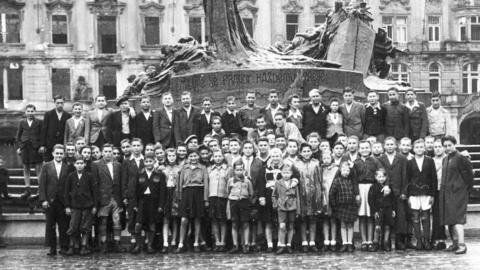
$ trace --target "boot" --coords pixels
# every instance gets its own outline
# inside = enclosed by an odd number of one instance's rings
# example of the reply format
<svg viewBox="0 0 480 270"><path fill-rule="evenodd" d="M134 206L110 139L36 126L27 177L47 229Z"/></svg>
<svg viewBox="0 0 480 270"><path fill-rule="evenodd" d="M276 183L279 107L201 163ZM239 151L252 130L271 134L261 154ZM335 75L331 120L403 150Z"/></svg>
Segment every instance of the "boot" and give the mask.
<svg viewBox="0 0 480 270"><path fill-rule="evenodd" d="M65 254L65 255L70 256L74 255L74 244L75 240L73 239L76 237L72 236L71 235L70 240L69 247L66 253Z"/></svg>
<svg viewBox="0 0 480 270"><path fill-rule="evenodd" d="M87 255L89 254L89 250L87 249L86 245L82 245L80 251L80 255L83 256Z"/></svg>
<svg viewBox="0 0 480 270"><path fill-rule="evenodd" d="M112 249L113 253L119 253L123 252L120 242L121 241L115 240L113 244L113 245Z"/></svg>
<svg viewBox="0 0 480 270"><path fill-rule="evenodd" d="M412 210L412 224L414 231L416 239L417 237L417 242L415 248L417 250L422 250L422 243L421 239L422 235L420 219L420 211L418 210Z"/></svg>
<svg viewBox="0 0 480 270"><path fill-rule="evenodd" d="M421 222L423 230L423 243L422 243L425 250L431 250L432 248L430 242L430 227L431 223L430 218L430 211L423 211L421 214Z"/></svg>
<svg viewBox="0 0 480 270"><path fill-rule="evenodd" d="M147 253L151 254L155 253L155 249L153 249L153 242L155 234L155 232L151 231L150 231L146 232L146 234L148 243L147 248Z"/></svg>
<svg viewBox="0 0 480 270"><path fill-rule="evenodd" d="M405 238L404 236L400 234L396 234L395 239L395 248L396 250L400 250L404 251L405 249L405 245L404 240L405 242Z"/></svg>

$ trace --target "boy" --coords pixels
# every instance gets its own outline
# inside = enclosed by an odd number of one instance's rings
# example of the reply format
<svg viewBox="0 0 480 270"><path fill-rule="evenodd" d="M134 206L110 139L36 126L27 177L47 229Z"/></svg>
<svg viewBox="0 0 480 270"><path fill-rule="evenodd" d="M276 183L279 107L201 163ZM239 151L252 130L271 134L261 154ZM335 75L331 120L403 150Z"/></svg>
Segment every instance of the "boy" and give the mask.
<svg viewBox="0 0 480 270"><path fill-rule="evenodd" d="M82 117L83 111L83 105L80 103L74 103L72 106L72 112L73 114L71 118L67 120L65 125L64 140L64 144L71 142L75 142L78 137L88 138L90 131L90 124L87 118Z"/></svg>
<svg viewBox="0 0 480 270"><path fill-rule="evenodd" d="M221 148L222 152L224 155L230 153L229 147L230 139L229 137L223 137L221 140Z"/></svg>
<svg viewBox="0 0 480 270"><path fill-rule="evenodd" d="M380 142L374 142L372 145L372 153L375 158L379 159L384 152L383 145L381 142Z"/></svg>
<svg viewBox="0 0 480 270"><path fill-rule="evenodd" d="M259 115L256 119L256 129L252 129L248 134L248 140L255 142L261 137L267 136L267 131L265 119L263 115Z"/></svg>
<svg viewBox="0 0 480 270"><path fill-rule="evenodd" d="M346 161L348 161L352 164L359 156L358 149L359 151L359 138L356 136L350 136L349 138L348 136L348 142L347 147L346 147L348 152L344 155Z"/></svg>
<svg viewBox="0 0 480 270"><path fill-rule="evenodd" d="M278 137L280 137L277 135L282 135L284 136L286 140L291 140L289 139L295 140L300 143L301 143L305 142L298 128L294 123L288 122L286 120L285 114L282 112L277 112L274 116L274 122L276 127L275 132Z"/></svg>
<svg viewBox="0 0 480 270"><path fill-rule="evenodd" d="M277 135L275 139L275 147L280 149L284 154L285 152L286 147L287 143L287 140L285 136L281 135Z"/></svg>
<svg viewBox="0 0 480 270"><path fill-rule="evenodd" d="M226 99L226 108L225 112L221 115L221 126L223 127L226 136L229 136L234 133L240 135L245 135L242 133L244 133L242 129L242 122L239 114L236 110L236 101L234 96L228 96Z"/></svg>
<svg viewBox="0 0 480 270"><path fill-rule="evenodd" d="M216 115L212 116L211 124L212 128L211 132L208 134L206 135L210 135L212 139L215 139L219 141L224 137L226 136L226 133L223 128L222 130L223 125L219 116ZM204 144L208 143L204 141Z"/></svg>
<svg viewBox="0 0 480 270"><path fill-rule="evenodd" d="M232 167L235 162L240 159L241 159L241 154L240 152L241 148L240 141L235 139L231 139L230 142L229 146L230 154L227 156L226 157L227 162L230 167Z"/></svg>
<svg viewBox="0 0 480 270"><path fill-rule="evenodd" d="M443 165L443 161L446 156L444 148L440 139L436 139L434 143L434 155L433 159L435 163L435 169L436 167L438 185L435 193L434 202L432 210L432 247L436 250L443 250L447 248L445 243L447 238L445 231L445 226L440 225L440 193Z"/></svg>
<svg viewBox="0 0 480 270"><path fill-rule="evenodd" d="M212 101L210 97L204 97L202 100L202 106L203 110L194 118L193 127L194 134L196 134L198 138L200 144L202 144L204 137L212 131L212 121L214 116L220 117L220 113L213 111L212 106Z"/></svg>
<svg viewBox="0 0 480 270"><path fill-rule="evenodd" d="M241 225L243 229L243 234L244 244L242 252L245 254L249 252L249 247L250 231L249 226L250 204L254 194L252 184L249 179L245 175L245 171L243 161L239 160L233 164L234 173L234 177L230 178L227 185L228 189L228 198L230 205L230 209L232 225L232 239L234 247L230 251L231 254L236 253L240 251L239 239L239 225Z"/></svg>
<svg viewBox="0 0 480 270"><path fill-rule="evenodd" d="M57 246L56 227L58 224L59 236L60 240L61 254L65 254L68 247L68 238L67 234L68 224L68 219L65 212L65 206L64 194L65 184L68 174L67 164L63 161L65 150L63 145L58 144L53 147L52 153L54 158L52 161L45 163L45 164L41 171L39 179L39 199L45 212L46 218L46 224L45 228L46 232L46 242L50 249L47 255L50 256L55 256L57 253Z"/></svg>
<svg viewBox="0 0 480 270"><path fill-rule="evenodd" d="M149 154L150 155L154 154L155 149L155 145L151 143L149 143L145 145L145 155Z"/></svg>
<svg viewBox="0 0 480 270"><path fill-rule="evenodd" d="M260 138L257 143L258 152L257 154L257 158L262 162L263 166L266 166L266 164L269 158L269 153L270 147L268 143L268 139L264 137L262 138Z"/></svg>
<svg viewBox="0 0 480 270"><path fill-rule="evenodd" d="M80 153L80 151L86 144L86 139L83 137L77 137L74 141L75 148L77 153Z"/></svg>
<svg viewBox="0 0 480 270"><path fill-rule="evenodd" d="M276 253L278 255L282 254L286 252L293 253L291 245L294 232L294 224L296 216L300 215L300 203L298 185L298 179L292 178L293 173L291 165L287 164L283 166L281 174L282 178L276 181L272 196L273 203L272 204L274 209L277 209L279 226L278 237L278 246L279 248ZM285 237L287 241L285 246ZM287 225L288 227L288 235L287 232Z"/></svg>
<svg viewBox="0 0 480 270"><path fill-rule="evenodd" d="M70 237L70 245L66 255L72 255L78 251L80 237L81 239L81 244L80 255L86 255L90 252L87 249L88 238L90 235L92 225L93 217L96 213L97 196L95 196L96 185L90 173L85 171L85 166L86 164L82 156L77 155L74 162L75 172L70 173L67 179L65 189L65 211L70 217L70 225L67 233Z"/></svg>
<svg viewBox="0 0 480 270"><path fill-rule="evenodd" d="M412 220L415 236L417 240L416 250L431 250L430 237L430 211L433 204L433 200L437 187L437 174L434 162L432 158L425 156L425 143L423 139L419 139L414 142L414 158L407 162L407 184L402 193L408 197L408 203L411 210Z"/></svg>
<svg viewBox="0 0 480 270"><path fill-rule="evenodd" d="M313 157L314 158L318 160L321 160L321 156L322 154L319 148L320 144L320 137L317 132L313 132L307 136L307 143L311 146L313 154L312 153Z"/></svg>
<svg viewBox="0 0 480 270"><path fill-rule="evenodd" d="M413 158L413 154L411 153L412 147L412 141L411 139L407 137L403 137L400 141L399 148L399 153L403 155L409 160Z"/></svg>
<svg viewBox="0 0 480 270"><path fill-rule="evenodd" d="M340 164L343 160L342 160L345 154L345 145L338 141L333 145L332 153L333 151L333 163L339 166Z"/></svg>
<svg viewBox="0 0 480 270"><path fill-rule="evenodd" d="M375 91L372 90L368 92L367 97L368 102L365 107L365 125L364 129L365 135L363 136L367 137L374 136L380 142L384 141L386 109L379 103L379 94Z"/></svg>
<svg viewBox="0 0 480 270"><path fill-rule="evenodd" d="M405 97L406 101L405 105L408 109L409 117L409 137L414 141L420 138L424 139L427 134L428 130L428 116L426 106L421 102L417 101L415 90L413 88L409 88L405 93Z"/></svg>
<svg viewBox="0 0 480 270"><path fill-rule="evenodd" d="M434 147L435 137L429 135L425 137L425 155L432 158L436 155L435 154Z"/></svg>

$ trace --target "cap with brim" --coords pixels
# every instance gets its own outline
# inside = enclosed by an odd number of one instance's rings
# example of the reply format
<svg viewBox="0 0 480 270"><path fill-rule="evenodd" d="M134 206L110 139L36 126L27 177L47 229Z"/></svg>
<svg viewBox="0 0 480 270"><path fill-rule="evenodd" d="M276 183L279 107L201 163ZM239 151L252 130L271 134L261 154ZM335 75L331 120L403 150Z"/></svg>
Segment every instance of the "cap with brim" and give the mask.
<svg viewBox="0 0 480 270"><path fill-rule="evenodd" d="M121 96L117 99L116 106L120 106L121 103L125 101L128 101L129 98L126 96Z"/></svg>
<svg viewBox="0 0 480 270"><path fill-rule="evenodd" d="M191 136L187 137L184 143L187 144L189 143L189 141L195 138L196 139L198 139L198 136L196 135L189 135Z"/></svg>

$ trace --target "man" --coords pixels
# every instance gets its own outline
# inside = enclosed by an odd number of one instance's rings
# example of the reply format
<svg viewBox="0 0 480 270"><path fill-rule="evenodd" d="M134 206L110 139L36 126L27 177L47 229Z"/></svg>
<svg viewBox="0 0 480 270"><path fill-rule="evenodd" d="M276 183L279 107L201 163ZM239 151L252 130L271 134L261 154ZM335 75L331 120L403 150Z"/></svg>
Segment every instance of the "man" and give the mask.
<svg viewBox="0 0 480 270"><path fill-rule="evenodd" d="M89 144L92 144L98 147L102 147L104 143L106 143L109 136L109 131L107 127L111 110L106 108L107 103L106 102L106 96L100 95L95 98L95 109L89 112L88 112L87 116L89 124L90 124L88 140Z"/></svg>
<svg viewBox="0 0 480 270"><path fill-rule="evenodd" d="M90 125L88 122L88 118L83 117L83 105L77 102L72 105L72 112L73 114L71 118L66 121L66 124L64 136L64 144L69 142L73 142L79 137L83 137L88 139L89 134L90 132L89 127L90 129Z"/></svg>
<svg viewBox="0 0 480 270"><path fill-rule="evenodd" d="M446 247L445 241L446 243L447 237L445 231L445 226L440 225L440 201L439 203L440 196L439 196L442 183L442 173L443 159L446 157L445 150L440 139L434 140L434 154L433 158L435 165L437 175L437 179L438 183L434 198L434 201L432 209L432 246L435 250L444 250Z"/></svg>
<svg viewBox="0 0 480 270"><path fill-rule="evenodd" d="M57 143L53 148L53 160L46 163L41 171L39 179L39 199L45 212L46 218L46 242L50 249L47 255L52 256L57 255L57 245L56 228L58 225L59 237L59 241L61 249L60 253L63 254L67 251L69 243L67 234L68 226L68 218L65 211L64 191L67 175L68 177L67 166L63 161L65 151L63 145Z"/></svg>
<svg viewBox="0 0 480 270"><path fill-rule="evenodd" d="M307 137L311 132L317 132L321 137L325 139L327 127L327 122L326 117L328 113L327 108L322 102L322 98L319 89L312 89L309 93L310 103L304 106L302 111L303 117L303 124L302 122L303 130L303 137Z"/></svg>
<svg viewBox="0 0 480 270"><path fill-rule="evenodd" d="M53 99L56 107L52 110L45 112L41 131L40 144L39 152L44 154L44 161L50 161L53 159L52 152L53 146L57 144L63 144L65 131L66 122L71 116L70 114L64 111L64 100L63 96L59 95L55 95Z"/></svg>
<svg viewBox="0 0 480 270"><path fill-rule="evenodd" d="M263 115L259 115L257 118L256 123L256 129L249 133L248 136L248 140L256 143L257 142L259 138L267 136L267 134L266 123Z"/></svg>
<svg viewBox="0 0 480 270"><path fill-rule="evenodd" d="M200 110L196 107L192 106L191 101L191 93L187 91L183 91L181 95L181 99L182 107L179 109L175 110L174 115L174 135L176 143L183 142L188 137L194 133L194 120L197 119L197 115L200 114Z"/></svg>
<svg viewBox="0 0 480 270"><path fill-rule="evenodd" d="M409 113L408 108L399 102L399 96L398 89L393 87L388 90L388 95L389 101L384 104L386 110L385 123L385 136L391 136L398 140L404 137L409 137L410 127Z"/></svg>
<svg viewBox="0 0 480 270"><path fill-rule="evenodd" d="M372 136L376 137L378 142L383 142L384 138L385 130L385 122L386 110L379 102L379 94L375 91L369 91L367 98L368 102L365 107L365 122L364 133L366 138Z"/></svg>
<svg viewBox="0 0 480 270"><path fill-rule="evenodd" d="M174 101L171 92L167 92L162 94L162 102L163 106L154 112L153 117L153 131L155 142L160 142L165 149L175 146L174 134L172 129L174 124L174 114L173 105Z"/></svg>
<svg viewBox="0 0 480 270"><path fill-rule="evenodd" d="M427 108L428 122L429 134L437 139L441 139L443 137L447 134L447 128L450 124L449 115L448 111L441 106L440 94L437 92L433 92L431 99L431 106Z"/></svg>
<svg viewBox="0 0 480 270"><path fill-rule="evenodd" d="M209 97L204 97L202 101L202 107L203 109L200 114L196 115L196 117L194 120L194 132L197 136L199 140L199 143L202 144L204 139L205 135L209 134L212 130L212 117L215 116L221 117L220 116L219 112L214 112L211 107L212 105L211 98Z"/></svg>
<svg viewBox="0 0 480 270"><path fill-rule="evenodd" d="M418 102L416 98L416 92L411 88L406 91L405 97L407 101L404 105L408 108L409 116L409 128L410 126L409 135L413 142L419 139L424 139L427 134L428 130L428 117L425 105L421 102Z"/></svg>
<svg viewBox="0 0 480 270"><path fill-rule="evenodd" d="M153 130L153 117L154 111L151 110L151 102L149 96L143 95L140 101L141 112L135 115L133 123L133 137L140 138L144 144L154 143L155 142Z"/></svg>
<svg viewBox="0 0 480 270"><path fill-rule="evenodd" d="M226 100L226 108L225 112L221 115L221 123L226 136L230 136L232 134L237 134L243 137L244 133L242 129L242 123L239 112L236 111L236 101L235 97L231 96L228 96Z"/></svg>
<svg viewBox="0 0 480 270"><path fill-rule="evenodd" d="M359 139L363 138L365 119L365 106L358 102L354 101L354 90L350 87L346 87L343 91L344 104L340 105L339 110L343 116L343 129L346 135L349 136L356 135Z"/></svg>
<svg viewBox="0 0 480 270"><path fill-rule="evenodd" d="M261 108L255 105L256 97L256 93L253 91L248 91L246 97L246 105L239 109L239 115L244 132L249 133L253 131L256 127L256 125L257 117L261 114L260 112Z"/></svg>
<svg viewBox="0 0 480 270"><path fill-rule="evenodd" d="M300 144L305 142L300 132L295 124L290 122L286 122L285 116L283 112L277 112L274 117L276 128L275 133L278 135L276 136L281 135L285 136L287 140L294 140L298 142Z"/></svg>
<svg viewBox="0 0 480 270"><path fill-rule="evenodd" d="M266 107L261 110L261 114L263 115L266 122L267 128L268 129L276 129L275 125L274 118L277 112L282 112L285 110L284 109L279 103L278 91L275 89L270 89L268 99L269 103Z"/></svg>
<svg viewBox="0 0 480 270"><path fill-rule="evenodd" d="M120 219L120 214L123 210L122 198L121 171L121 166L118 162L113 160L113 145L109 144L105 144L102 149L102 159L92 163L92 175L94 180L98 187L96 192L97 196L98 204L97 208L100 221L99 229L100 247L102 253L107 253L107 247L106 243L107 237L107 221L110 214L112 216L113 224L113 236L114 240L113 249L114 252L121 252L120 237L121 228Z"/></svg>
<svg viewBox="0 0 480 270"><path fill-rule="evenodd" d="M134 129L134 120L130 113L130 107L128 97L122 95L118 100L116 104L121 110L111 113L109 121L108 120L107 125L110 135L109 141L115 146L119 148L121 140L126 139L131 139Z"/></svg>

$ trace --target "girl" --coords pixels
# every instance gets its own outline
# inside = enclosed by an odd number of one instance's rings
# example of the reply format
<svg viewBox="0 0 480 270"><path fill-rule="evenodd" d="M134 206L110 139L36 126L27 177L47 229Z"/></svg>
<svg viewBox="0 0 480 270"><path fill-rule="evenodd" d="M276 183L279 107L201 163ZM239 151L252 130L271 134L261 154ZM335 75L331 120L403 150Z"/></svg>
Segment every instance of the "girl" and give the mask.
<svg viewBox="0 0 480 270"><path fill-rule="evenodd" d="M91 146L92 150L91 148L92 152L91 150L92 156L92 161L96 161L101 159L102 157L102 155L99 147L94 145Z"/></svg>
<svg viewBox="0 0 480 270"><path fill-rule="evenodd" d="M208 205L208 172L205 166L199 164L199 155L196 151L192 151L187 154L188 162L183 167L180 175L178 192L181 199L180 204L181 227L180 228L180 241L176 253L181 253L186 251L184 243L190 219L194 220L195 233L194 248L195 253L201 251L199 243L201 230L201 224L200 222L204 215L204 207Z"/></svg>
<svg viewBox="0 0 480 270"><path fill-rule="evenodd" d="M344 133L343 130L343 117L341 113L339 111L339 100L335 98L331 100L330 105L330 111L326 117L327 123L327 128L326 137L331 145L333 145L337 139L339 135Z"/></svg>
<svg viewBox="0 0 480 270"><path fill-rule="evenodd" d="M351 174L350 164L346 161L340 162L339 170L332 184L329 195L329 200L332 210L332 216L341 221L341 235L343 244L340 252L354 252L353 237L353 225L357 218L358 212L359 195L358 186L354 178Z"/></svg>
<svg viewBox="0 0 480 270"><path fill-rule="evenodd" d="M315 159L312 159L312 150L310 145L306 144L302 144L300 148L300 158L295 164L296 169L298 170L299 176L300 203L301 229L302 246L303 252L319 252L315 245L316 233L316 224L317 220L316 217L322 211L323 201L321 179L321 171L319 161ZM307 229L309 232L309 242L307 242Z"/></svg>
<svg viewBox="0 0 480 270"><path fill-rule="evenodd" d="M332 215L332 211L331 206L329 202L329 194L332 183L338 170L338 164L333 163L333 159L331 153L324 153L322 156L322 185L324 193L324 204L326 207L324 214L323 227L324 241L324 245L322 249L324 252L328 249L334 252L337 250L336 244L337 226L337 221Z"/></svg>
<svg viewBox="0 0 480 270"><path fill-rule="evenodd" d="M183 166L184 164L187 160L187 147L185 144L181 143L180 142L177 146L177 161L180 166Z"/></svg>
<svg viewBox="0 0 480 270"><path fill-rule="evenodd" d="M121 148L115 147L114 146L112 153L115 160L121 163L123 159L120 149Z"/></svg>
<svg viewBox="0 0 480 270"><path fill-rule="evenodd" d="M228 194L227 185L228 181L231 176L231 171L226 162L224 156L219 149L212 154L213 165L208 168L209 186L209 212L212 223L212 230L215 240L215 247L214 251L221 252L226 251L226 244L225 239L226 235L227 205L227 200Z"/></svg>
<svg viewBox="0 0 480 270"><path fill-rule="evenodd" d="M298 142L295 140L288 140L287 145L286 151L286 155L284 161L284 163L288 163L291 165L293 165L298 159Z"/></svg>
<svg viewBox="0 0 480 270"><path fill-rule="evenodd" d="M334 163L338 166L341 162L345 153L345 148L344 144L340 142L336 142L333 147L333 154L332 159L333 157L333 163Z"/></svg>
<svg viewBox="0 0 480 270"><path fill-rule="evenodd" d="M167 194L166 202L164 211L163 230L163 246L162 253L166 253L170 251L176 244L178 233L178 225L179 211L178 213L179 199L177 189L179 188L178 184L180 173L181 167L178 163L176 151L174 148L168 148L166 151L166 161L163 167L163 172L166 176ZM168 243L169 227L171 223L172 229L172 235L170 247Z"/></svg>
<svg viewBox="0 0 480 270"><path fill-rule="evenodd" d="M154 152L155 158L155 163L154 167L156 171L162 170L161 171L165 170L164 169L165 163L165 152L161 145L156 145L155 148Z"/></svg>
<svg viewBox="0 0 480 270"><path fill-rule="evenodd" d="M286 120L289 122L293 123L296 125L300 132L302 132L303 128L303 118L301 110L299 108L300 103L300 99L298 95L292 95L288 98L288 102L287 109L288 111Z"/></svg>
<svg viewBox="0 0 480 270"><path fill-rule="evenodd" d="M321 152L322 153L331 152L330 144L329 141L325 140L322 140L320 143L319 148Z"/></svg>
<svg viewBox="0 0 480 270"><path fill-rule="evenodd" d="M85 171L90 172L91 172L91 162L92 164L91 155L91 151L92 151L90 146L83 146L80 151L80 155L81 155L85 162Z"/></svg>

